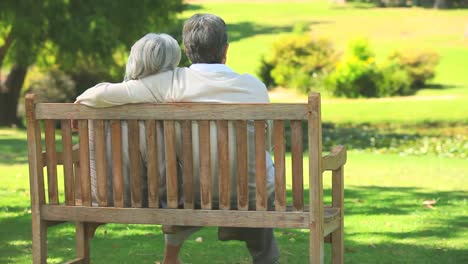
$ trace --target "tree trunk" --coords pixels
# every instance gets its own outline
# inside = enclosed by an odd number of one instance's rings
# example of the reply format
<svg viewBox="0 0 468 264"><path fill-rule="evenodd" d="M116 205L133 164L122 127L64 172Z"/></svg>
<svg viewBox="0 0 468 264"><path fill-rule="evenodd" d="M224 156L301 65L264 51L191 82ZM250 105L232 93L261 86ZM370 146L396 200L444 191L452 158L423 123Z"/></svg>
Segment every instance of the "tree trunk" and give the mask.
<svg viewBox="0 0 468 264"><path fill-rule="evenodd" d="M24 82L27 71L27 66L14 65L12 68L4 84L0 84L0 126L4 126L21 125L20 121L17 116L17 110L21 89Z"/></svg>
<svg viewBox="0 0 468 264"><path fill-rule="evenodd" d="M447 8L447 4L446 0L435 0L434 5L433 7L437 9L442 9Z"/></svg>

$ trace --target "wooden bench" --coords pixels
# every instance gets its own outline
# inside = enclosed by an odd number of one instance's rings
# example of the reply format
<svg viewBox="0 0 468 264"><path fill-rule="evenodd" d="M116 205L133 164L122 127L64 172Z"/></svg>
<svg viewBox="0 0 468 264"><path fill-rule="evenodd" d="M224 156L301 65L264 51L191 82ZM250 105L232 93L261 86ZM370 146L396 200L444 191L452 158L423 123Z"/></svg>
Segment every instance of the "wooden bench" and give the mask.
<svg viewBox="0 0 468 264"><path fill-rule="evenodd" d="M29 159L32 224L33 263L47 263L47 228L58 223L76 222L76 258L67 263L90 263L90 241L98 225L107 223L247 227L296 228L310 230L309 263L322 263L324 259L324 242L332 242L332 263L343 263L343 167L346 161L346 150L341 146L334 147L330 154L322 157L320 94L310 94L308 104L212 104L190 103L158 104L137 104L98 109L76 104L37 103L34 95L30 94L26 96L26 105ZM148 197L142 197L138 139L139 121L145 121L148 160L157 160L156 121L164 124L164 145L166 169L167 208L159 208L159 183L158 162L148 162L147 169ZM268 210L265 159L265 120L272 120L275 172L275 210ZM255 129L256 189L256 207L253 211L248 209L247 162L247 127L252 125ZM233 209L230 205L228 158L228 121L235 126L237 157L237 208ZM125 119L128 123L129 146L131 175L131 207L124 207L124 200L122 164L121 124ZM217 126L219 194L219 206L214 207L211 202L210 147L210 124ZM191 143L193 121L199 125L201 209L195 209ZM92 202L88 122L94 123L97 182L97 205ZM323 171L332 171L332 205L323 206ZM290 145L292 171L287 173L292 176L292 205L286 202L286 155ZM178 205L177 160L182 162L184 199L182 208ZM111 123L112 161L106 160L105 122ZM108 201L107 190L107 161L112 163L113 202ZM309 204L304 204L304 174L308 166ZM184 150L182 156L176 157L176 140L181 140ZM77 120L79 126L77 136L72 131L71 120ZM63 170L64 186L58 186L58 170ZM148 208L142 208L142 198L148 199ZM181 138L176 138L176 129L180 124ZM46 166L47 185L43 173ZM74 146L73 141L80 143Z"/></svg>

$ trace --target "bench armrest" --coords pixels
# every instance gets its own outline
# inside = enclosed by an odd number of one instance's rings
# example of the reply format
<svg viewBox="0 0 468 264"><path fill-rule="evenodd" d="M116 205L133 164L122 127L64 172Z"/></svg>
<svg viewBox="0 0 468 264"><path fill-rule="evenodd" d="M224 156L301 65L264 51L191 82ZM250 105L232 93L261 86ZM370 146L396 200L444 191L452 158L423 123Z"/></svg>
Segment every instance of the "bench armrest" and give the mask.
<svg viewBox="0 0 468 264"><path fill-rule="evenodd" d="M347 159L347 152L345 147L341 145L340 145L333 147L330 153L322 158L322 169L323 171L330 170L335 170L339 168L345 164Z"/></svg>

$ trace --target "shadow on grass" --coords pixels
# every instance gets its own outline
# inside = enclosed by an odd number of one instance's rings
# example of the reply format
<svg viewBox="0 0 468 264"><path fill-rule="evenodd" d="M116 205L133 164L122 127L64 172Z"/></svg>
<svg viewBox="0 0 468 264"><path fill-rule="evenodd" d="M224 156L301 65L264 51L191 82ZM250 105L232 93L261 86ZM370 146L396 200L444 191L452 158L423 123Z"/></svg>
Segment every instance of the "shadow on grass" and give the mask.
<svg viewBox="0 0 468 264"><path fill-rule="evenodd" d="M28 158L27 139L15 139L7 138L5 139L0 139L0 164L7 164L24 163L28 163Z"/></svg>
<svg viewBox="0 0 468 264"><path fill-rule="evenodd" d="M289 33L293 31L294 25L280 26L275 26L263 25L250 22L241 22L237 23L227 24L227 28L229 33L229 42L233 42L238 41L242 39L258 35L265 34L272 34ZM313 25L333 23L329 21L312 21L310 22L304 22L303 25L306 29Z"/></svg>

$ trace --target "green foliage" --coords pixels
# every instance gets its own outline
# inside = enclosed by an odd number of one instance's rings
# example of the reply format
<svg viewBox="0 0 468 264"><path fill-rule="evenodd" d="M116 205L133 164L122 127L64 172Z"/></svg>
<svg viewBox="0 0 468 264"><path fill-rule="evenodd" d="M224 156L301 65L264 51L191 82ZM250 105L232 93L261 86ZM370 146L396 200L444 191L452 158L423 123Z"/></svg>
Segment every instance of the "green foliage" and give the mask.
<svg viewBox="0 0 468 264"><path fill-rule="evenodd" d="M435 74L435 69L439 61L439 56L437 53L430 51L412 51L404 52L400 51L396 51L391 53L388 59L391 63L395 64L395 67L400 68L407 72L410 80L410 86L414 88L419 88L423 87L428 80L434 78Z"/></svg>
<svg viewBox="0 0 468 264"><path fill-rule="evenodd" d="M384 64L378 66L375 56L370 47L368 42L364 39L358 39L350 42L346 56L337 66L334 72L330 74L326 80L326 87L336 96L352 98L363 97L381 97L399 95L408 95L413 94L429 80L435 76L435 68L439 60L437 53L425 51L413 51L405 53L397 51L392 53Z"/></svg>
<svg viewBox="0 0 468 264"><path fill-rule="evenodd" d="M321 84L321 79L333 69L336 63L338 56L331 42L326 39L317 39L307 35L289 35L281 38L273 44L270 56L266 59L262 59L259 74L263 81L269 85L278 85L290 88L295 88L306 93L310 91L312 87Z"/></svg>
<svg viewBox="0 0 468 264"><path fill-rule="evenodd" d="M334 72L330 74L326 80L326 84L329 90L336 96L352 98L363 97L375 97L380 95L379 93L378 84L381 79L381 75L377 68L374 52L373 54L368 43L365 39L356 39L349 44L346 56L337 66Z"/></svg>
<svg viewBox="0 0 468 264"><path fill-rule="evenodd" d="M67 75L62 71L56 68L53 68L48 71L40 75L37 75L29 80L28 92L32 92L38 95L39 100L45 102L55 103L72 102L75 100L76 96L75 82Z"/></svg>

